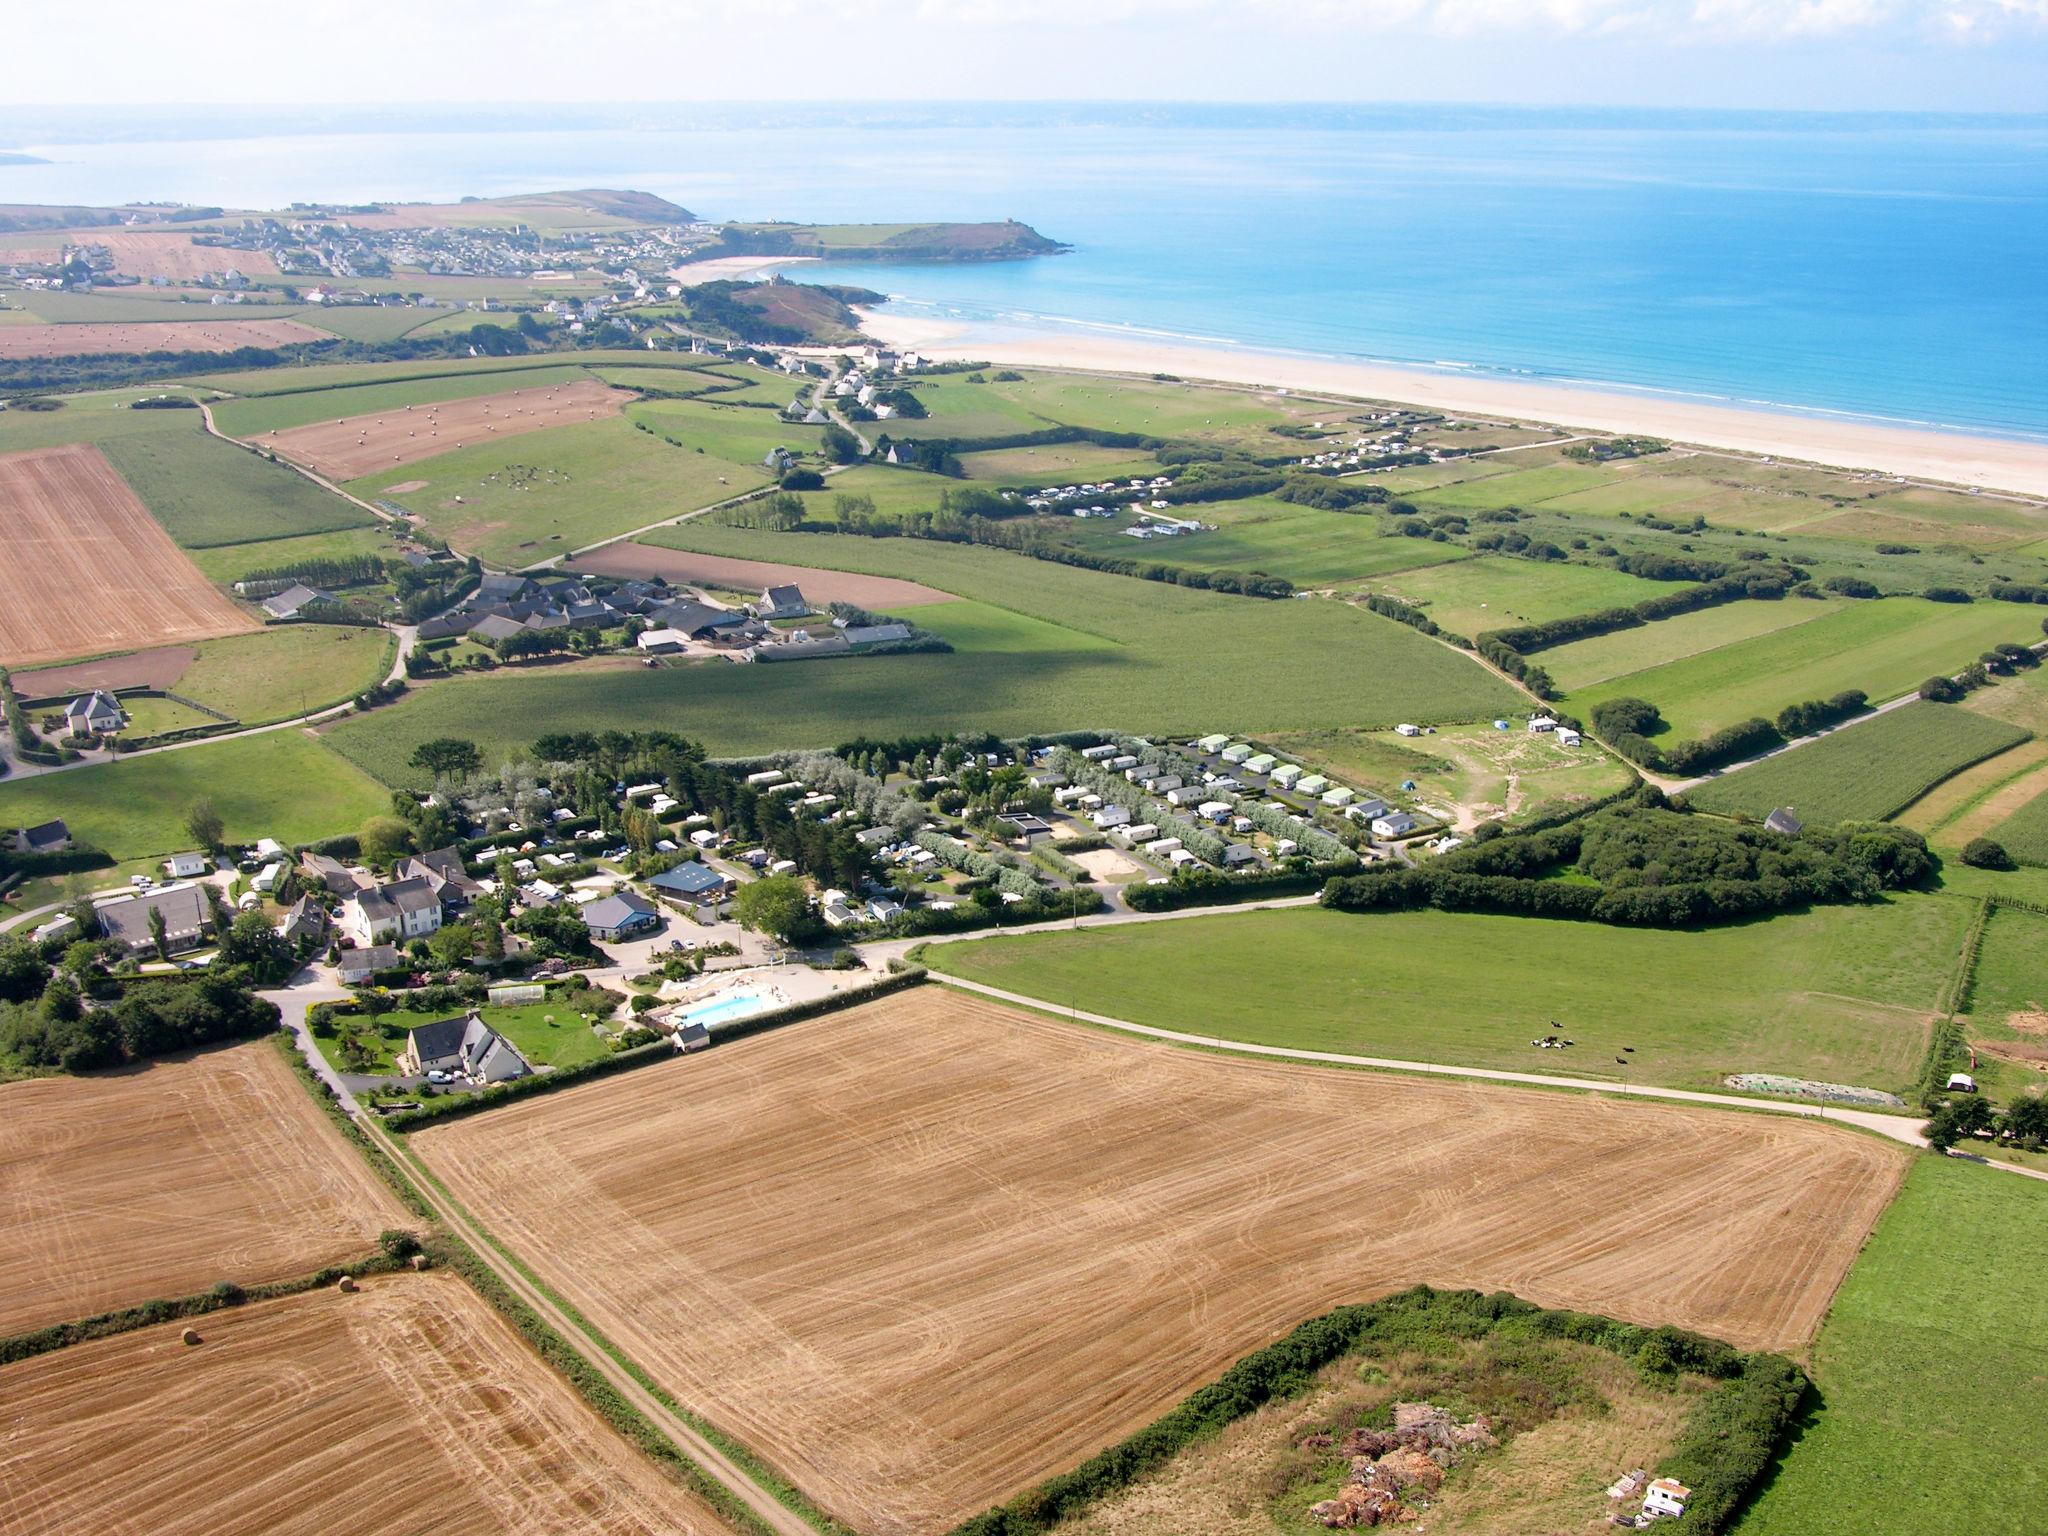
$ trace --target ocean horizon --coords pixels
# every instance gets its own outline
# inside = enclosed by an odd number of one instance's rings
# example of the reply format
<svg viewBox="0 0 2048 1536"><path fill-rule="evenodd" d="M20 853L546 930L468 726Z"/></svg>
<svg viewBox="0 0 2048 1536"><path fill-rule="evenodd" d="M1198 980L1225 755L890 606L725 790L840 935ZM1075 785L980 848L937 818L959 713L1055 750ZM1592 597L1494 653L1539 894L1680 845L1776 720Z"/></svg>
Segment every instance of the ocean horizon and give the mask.
<svg viewBox="0 0 2048 1536"><path fill-rule="evenodd" d="M307 200L436 199L582 186L628 187L665 196L705 217L841 221L1017 218L1074 248L1059 257L980 265L813 264L794 276L876 289L910 312L987 328L1050 329L1607 387L1710 402L2039 439L2048 429L2048 119L1532 108L1115 106L1101 104L398 110L140 109L109 115L29 108L0 109L0 146L47 162L0 165L0 202L112 203L147 198L260 208Z"/></svg>

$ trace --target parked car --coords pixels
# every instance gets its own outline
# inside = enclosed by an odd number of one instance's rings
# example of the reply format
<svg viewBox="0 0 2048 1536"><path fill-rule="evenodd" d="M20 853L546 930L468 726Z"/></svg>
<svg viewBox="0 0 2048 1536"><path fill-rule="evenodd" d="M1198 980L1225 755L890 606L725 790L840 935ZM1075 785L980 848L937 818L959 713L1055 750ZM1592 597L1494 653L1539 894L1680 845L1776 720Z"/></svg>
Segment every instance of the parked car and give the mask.
<svg viewBox="0 0 2048 1536"><path fill-rule="evenodd" d="M454 1081L453 1074L441 1069L430 1069L426 1075L429 1082L438 1085L450 1084Z"/></svg>

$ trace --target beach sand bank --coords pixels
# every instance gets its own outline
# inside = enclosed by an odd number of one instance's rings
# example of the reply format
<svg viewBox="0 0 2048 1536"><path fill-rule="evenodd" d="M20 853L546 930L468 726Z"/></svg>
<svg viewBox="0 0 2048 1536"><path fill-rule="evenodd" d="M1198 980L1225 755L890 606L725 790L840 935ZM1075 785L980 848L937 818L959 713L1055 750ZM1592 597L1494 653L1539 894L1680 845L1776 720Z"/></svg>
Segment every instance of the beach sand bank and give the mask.
<svg viewBox="0 0 2048 1536"><path fill-rule="evenodd" d="M864 330L890 345L913 347L938 359L984 359L994 363L1139 374L1170 373L1183 378L1265 386L1422 406L1447 412L1504 417L1600 432L1648 435L1685 443L1937 482L2048 497L2048 443L1755 408L1451 370L1436 371L1138 338L987 328L879 310L862 311Z"/></svg>
<svg viewBox="0 0 2048 1536"><path fill-rule="evenodd" d="M817 257L727 256L686 263L670 269L670 278L687 286L720 281L747 281L766 276L779 269L817 262Z"/></svg>

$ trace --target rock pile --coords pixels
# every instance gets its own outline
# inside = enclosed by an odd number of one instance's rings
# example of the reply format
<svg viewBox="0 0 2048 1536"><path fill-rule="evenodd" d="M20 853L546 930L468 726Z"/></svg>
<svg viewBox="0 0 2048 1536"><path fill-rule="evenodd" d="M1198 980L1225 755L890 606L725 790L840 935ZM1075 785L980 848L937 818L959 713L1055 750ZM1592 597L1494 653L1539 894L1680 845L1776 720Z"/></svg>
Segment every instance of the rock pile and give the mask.
<svg viewBox="0 0 2048 1536"><path fill-rule="evenodd" d="M1346 1482L1336 1497L1313 1504L1309 1513L1319 1524L1331 1528L1373 1527L1413 1521L1418 1512L1402 1499L1409 1490L1432 1495L1442 1484L1445 1473L1467 1450L1490 1448L1498 1443L1487 1415L1460 1425L1450 1414L1427 1403L1396 1403L1393 1430L1355 1429L1346 1434L1338 1448L1351 1460ZM1333 1443L1329 1435L1317 1434L1304 1440L1304 1448L1327 1448Z"/></svg>

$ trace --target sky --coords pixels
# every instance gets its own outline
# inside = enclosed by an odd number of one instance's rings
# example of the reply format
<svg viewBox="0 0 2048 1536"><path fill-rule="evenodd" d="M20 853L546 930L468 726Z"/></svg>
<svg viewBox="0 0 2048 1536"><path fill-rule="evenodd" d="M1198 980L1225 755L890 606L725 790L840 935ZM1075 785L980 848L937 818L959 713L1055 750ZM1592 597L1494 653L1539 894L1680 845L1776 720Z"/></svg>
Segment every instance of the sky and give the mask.
<svg viewBox="0 0 2048 1536"><path fill-rule="evenodd" d="M87 13L58 5L9 6L7 104L561 102L1056 100L1459 102L1719 108L1995 112L2048 112L2048 0L356 0L306 13L265 0L210 0L202 24L165 26L160 0L97 0Z"/></svg>

